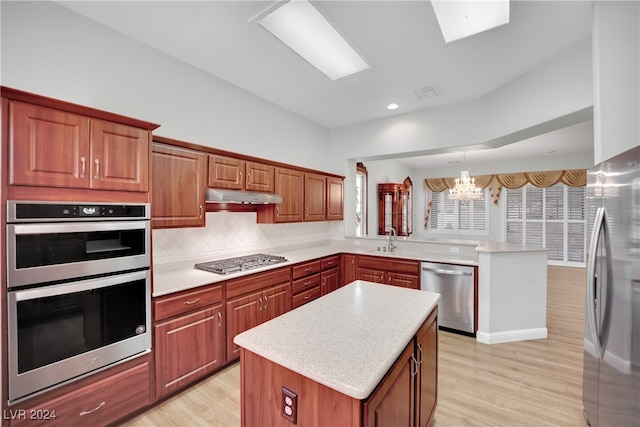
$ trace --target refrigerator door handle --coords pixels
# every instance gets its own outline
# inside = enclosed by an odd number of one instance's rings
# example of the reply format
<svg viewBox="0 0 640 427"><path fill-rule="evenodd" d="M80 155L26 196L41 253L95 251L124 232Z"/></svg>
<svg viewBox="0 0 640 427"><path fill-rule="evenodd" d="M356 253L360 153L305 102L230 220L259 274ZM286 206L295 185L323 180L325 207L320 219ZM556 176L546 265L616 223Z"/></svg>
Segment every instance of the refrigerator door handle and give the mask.
<svg viewBox="0 0 640 427"><path fill-rule="evenodd" d="M587 315L592 337L592 340L599 358L603 358L602 349L599 338L598 323L596 318L595 303L597 292L595 288L597 285L595 270L596 269L597 249L600 243L600 231L605 220L605 211L603 207L598 207L596 214L594 224L590 241L589 256L587 268Z"/></svg>

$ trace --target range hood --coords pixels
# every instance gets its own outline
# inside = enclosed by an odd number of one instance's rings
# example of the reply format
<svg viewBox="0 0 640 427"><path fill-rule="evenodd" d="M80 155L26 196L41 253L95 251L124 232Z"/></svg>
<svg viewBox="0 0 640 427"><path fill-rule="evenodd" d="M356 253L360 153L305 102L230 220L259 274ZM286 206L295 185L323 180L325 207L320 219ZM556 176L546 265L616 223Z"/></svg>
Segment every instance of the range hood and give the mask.
<svg viewBox="0 0 640 427"><path fill-rule="evenodd" d="M282 203L282 196L275 194L258 192L254 192L208 188L205 195L207 203L233 203L256 204L277 204Z"/></svg>

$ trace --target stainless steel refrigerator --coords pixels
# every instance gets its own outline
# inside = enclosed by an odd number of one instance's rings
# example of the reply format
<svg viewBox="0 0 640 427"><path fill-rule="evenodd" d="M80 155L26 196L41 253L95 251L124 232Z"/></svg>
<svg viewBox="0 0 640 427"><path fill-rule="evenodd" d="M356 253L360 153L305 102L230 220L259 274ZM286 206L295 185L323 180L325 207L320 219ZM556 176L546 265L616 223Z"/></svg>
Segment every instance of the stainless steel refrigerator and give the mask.
<svg viewBox="0 0 640 427"><path fill-rule="evenodd" d="M585 420L593 427L640 426L640 145L598 165L588 171L586 204L588 228L591 232L587 261L587 281L585 312L583 382L583 400Z"/></svg>

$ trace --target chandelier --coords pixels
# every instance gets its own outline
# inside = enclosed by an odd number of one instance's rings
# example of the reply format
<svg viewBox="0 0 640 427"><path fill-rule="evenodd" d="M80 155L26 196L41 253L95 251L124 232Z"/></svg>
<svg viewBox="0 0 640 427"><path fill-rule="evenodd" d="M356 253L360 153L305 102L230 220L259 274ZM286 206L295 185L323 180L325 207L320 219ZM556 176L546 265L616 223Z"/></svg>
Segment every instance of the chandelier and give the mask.
<svg viewBox="0 0 640 427"><path fill-rule="evenodd" d="M455 178L455 187L449 190L449 199L463 201L474 200L482 198L481 188L475 186L475 178L470 178L468 171L462 170L460 178Z"/></svg>

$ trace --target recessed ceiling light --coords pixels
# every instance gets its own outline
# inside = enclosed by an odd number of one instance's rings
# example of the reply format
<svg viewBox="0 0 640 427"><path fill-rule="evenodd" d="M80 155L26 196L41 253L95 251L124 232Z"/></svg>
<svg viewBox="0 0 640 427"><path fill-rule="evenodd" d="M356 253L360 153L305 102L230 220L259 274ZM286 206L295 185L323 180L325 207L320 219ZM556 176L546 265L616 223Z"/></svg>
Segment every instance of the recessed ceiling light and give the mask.
<svg viewBox="0 0 640 427"><path fill-rule="evenodd" d="M399 108L399 105L395 103L392 103L386 106L388 107L385 107L389 110L395 110Z"/></svg>
<svg viewBox="0 0 640 427"><path fill-rule="evenodd" d="M340 35L335 29L318 11L315 7L306 0L297 0L293 1L280 2L275 9L271 8L264 15L257 18L257 22L311 64L333 80L339 79L359 72L368 69L368 65Z"/></svg>
<svg viewBox="0 0 640 427"><path fill-rule="evenodd" d="M495 0L485 1L481 0L469 1L433 0L431 2L446 43L447 43L480 33L499 26L509 23L509 0Z"/></svg>

